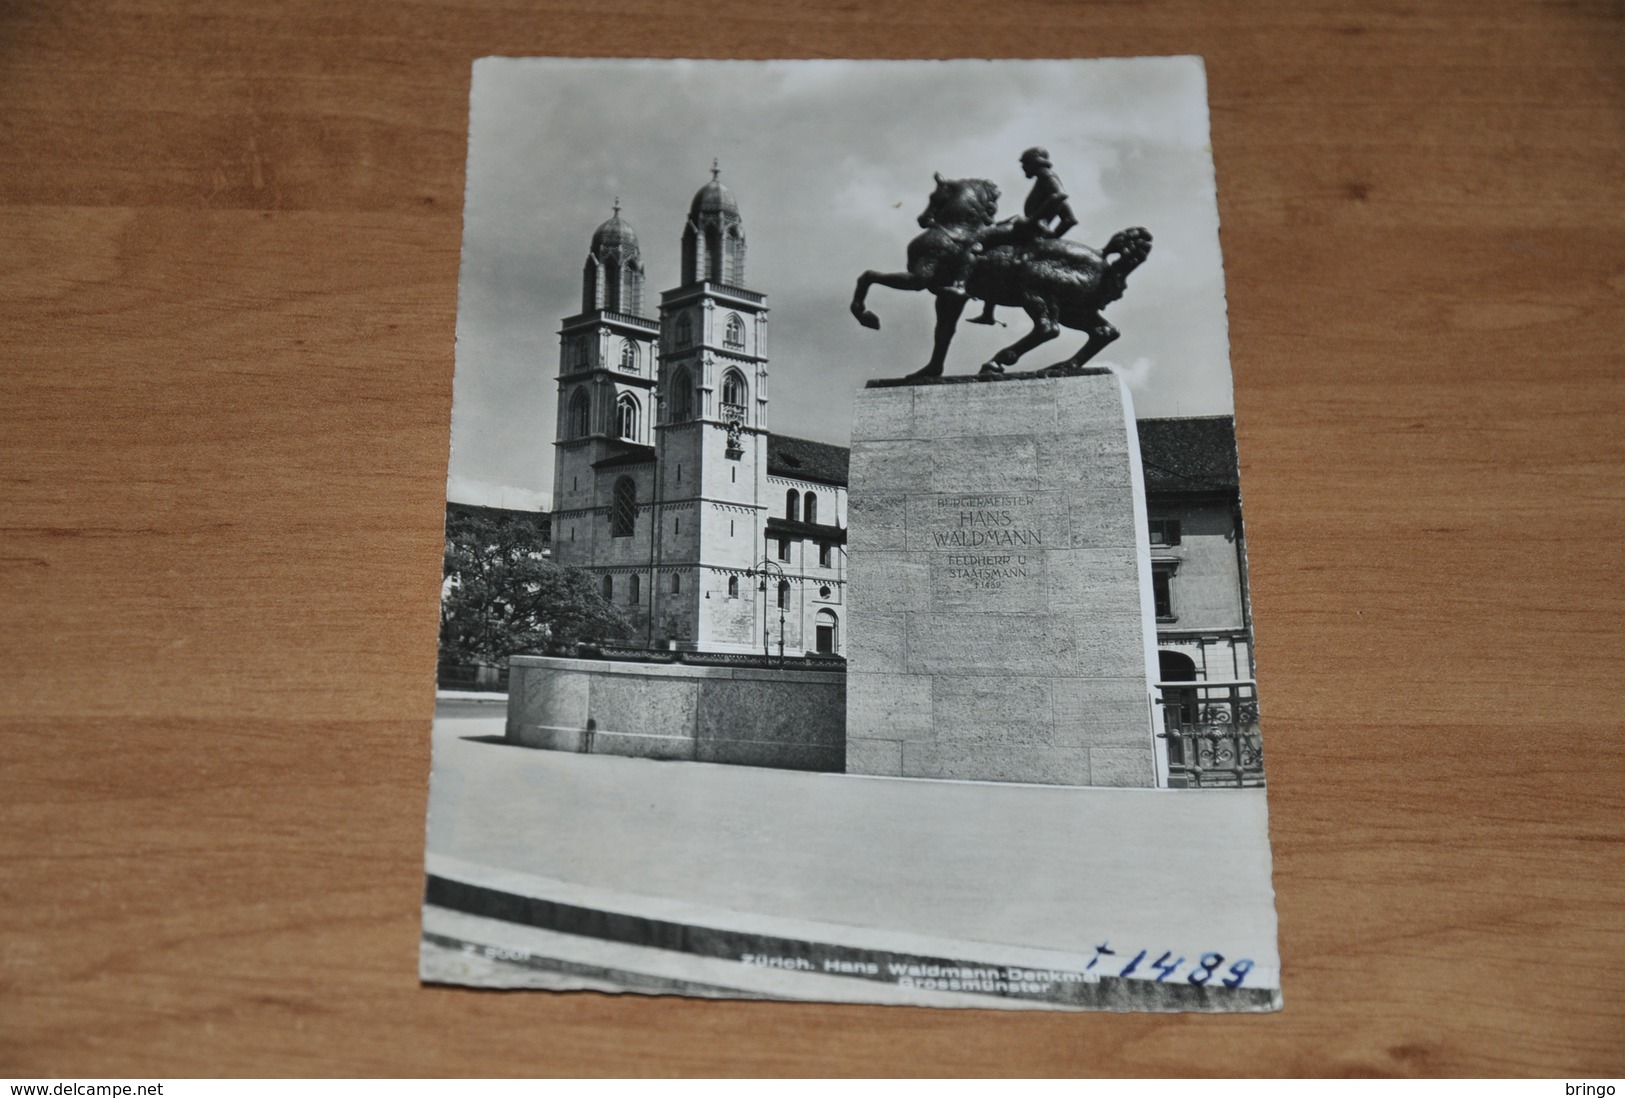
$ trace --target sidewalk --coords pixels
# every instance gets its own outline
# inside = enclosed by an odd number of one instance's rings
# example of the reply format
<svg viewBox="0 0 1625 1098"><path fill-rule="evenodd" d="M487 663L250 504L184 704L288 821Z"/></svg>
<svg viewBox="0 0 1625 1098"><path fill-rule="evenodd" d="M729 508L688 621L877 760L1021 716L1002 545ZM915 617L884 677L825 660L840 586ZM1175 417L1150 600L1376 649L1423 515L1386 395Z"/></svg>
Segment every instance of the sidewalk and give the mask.
<svg viewBox="0 0 1625 1098"><path fill-rule="evenodd" d="M817 924L822 941L894 934L983 947L1039 950L1074 957L1080 969L1106 943L1119 965L1139 952L1196 959L1210 952L1254 961L1252 986L1277 986L1278 972L1264 790L1182 791L1091 789L860 777L540 751L501 744L501 719L436 720L429 839L431 862L463 865L524 895L563 900L565 892L592 893L599 907L620 911L685 911L690 923L743 927L759 919Z"/></svg>
<svg viewBox="0 0 1625 1098"><path fill-rule="evenodd" d="M501 692L441 689L437 688L436 693L436 701L467 701L499 703L505 706L508 700L508 695L506 691Z"/></svg>

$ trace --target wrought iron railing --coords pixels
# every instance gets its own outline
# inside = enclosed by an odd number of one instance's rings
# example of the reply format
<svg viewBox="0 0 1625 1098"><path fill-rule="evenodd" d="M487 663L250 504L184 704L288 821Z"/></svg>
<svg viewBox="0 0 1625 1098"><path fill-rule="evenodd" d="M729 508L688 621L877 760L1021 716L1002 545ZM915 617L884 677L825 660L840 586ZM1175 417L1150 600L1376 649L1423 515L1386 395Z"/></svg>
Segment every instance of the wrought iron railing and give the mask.
<svg viewBox="0 0 1625 1098"><path fill-rule="evenodd" d="M1169 786L1175 788L1197 788L1263 786L1265 782L1256 684L1250 680L1211 682L1159 682L1166 730L1159 734L1167 744Z"/></svg>

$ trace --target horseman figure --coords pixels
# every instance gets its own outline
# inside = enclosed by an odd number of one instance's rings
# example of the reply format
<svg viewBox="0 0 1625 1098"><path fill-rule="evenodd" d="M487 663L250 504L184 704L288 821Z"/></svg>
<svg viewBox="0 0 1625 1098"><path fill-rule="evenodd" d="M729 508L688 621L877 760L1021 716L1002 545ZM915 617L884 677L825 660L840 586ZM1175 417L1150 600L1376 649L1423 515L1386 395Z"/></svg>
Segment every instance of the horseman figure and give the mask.
<svg viewBox="0 0 1625 1098"><path fill-rule="evenodd" d="M987 180L947 180L936 174L936 188L918 222L925 231L908 244L908 271L893 273L866 271L858 280L851 311L865 327L879 328L879 319L865 305L868 288L874 284L911 291L928 290L936 297L937 324L932 359L912 377L941 376L947 351L968 297L976 297L985 304L978 323L993 323L993 310L999 306L1021 307L1033 321L1033 330L982 366L982 375L997 375L1033 348L1058 336L1062 326L1086 332L1086 343L1072 357L1051 367L1054 371L1082 366L1119 335L1100 315L1100 310L1123 295L1127 276L1150 254L1151 236L1143 227L1117 233L1102 251L1060 238L1077 223L1046 150L1034 147L1021 154L1024 173L1035 181L1022 216L995 223L999 189Z"/></svg>

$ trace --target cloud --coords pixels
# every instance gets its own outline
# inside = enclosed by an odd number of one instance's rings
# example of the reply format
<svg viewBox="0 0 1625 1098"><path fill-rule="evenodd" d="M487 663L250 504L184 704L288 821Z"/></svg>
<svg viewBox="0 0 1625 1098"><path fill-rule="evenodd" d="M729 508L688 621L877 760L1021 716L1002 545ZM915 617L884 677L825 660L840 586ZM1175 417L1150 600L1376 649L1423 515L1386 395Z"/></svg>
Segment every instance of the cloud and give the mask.
<svg viewBox="0 0 1625 1098"><path fill-rule="evenodd" d="M990 178L1001 188L1005 213L1018 211L1028 187L1016 160L1022 148L1048 146L1081 221L1073 236L1098 247L1121 227L1145 224L1155 235L1154 253L1106 315L1124 334L1113 350L1144 369L1135 397L1141 414L1210 414L1230 411L1230 378L1203 75L1195 58L1069 62L706 62L484 59L474 67L451 463L457 483L550 492L559 320L579 310L581 269L591 235L618 196L641 241L651 303L677 282L680 237L688 204L716 157L740 204L748 239L747 283L769 295L773 428L843 444L849 438L851 395L868 379L908 373L929 357L934 316L929 296L876 289L869 300L884 322L880 333L860 328L846 310L856 277L863 269L901 270L934 172ZM950 356L950 371L969 372L1026 331L1026 317L1004 308L1004 328L961 325ZM1046 365L1073 353L1082 335L1068 332L1022 364Z"/></svg>

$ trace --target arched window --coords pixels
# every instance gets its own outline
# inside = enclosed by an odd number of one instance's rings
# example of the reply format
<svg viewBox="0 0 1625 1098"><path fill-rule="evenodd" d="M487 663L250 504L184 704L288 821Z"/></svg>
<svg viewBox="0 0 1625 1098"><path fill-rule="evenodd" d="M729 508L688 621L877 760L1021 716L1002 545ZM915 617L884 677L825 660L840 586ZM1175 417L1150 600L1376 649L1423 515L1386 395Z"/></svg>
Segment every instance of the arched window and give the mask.
<svg viewBox="0 0 1625 1098"><path fill-rule="evenodd" d="M745 346L745 328L742 319L736 314L730 314L726 321L724 339L724 345L729 348L743 350Z"/></svg>
<svg viewBox="0 0 1625 1098"><path fill-rule="evenodd" d="M625 291L622 302L622 312L641 316L643 308L642 290L644 271L641 261L635 259L628 262L626 266Z"/></svg>
<svg viewBox="0 0 1625 1098"><path fill-rule="evenodd" d="M693 343L693 330L691 318L685 313L680 315L675 325L674 344L678 347L687 347Z"/></svg>
<svg viewBox="0 0 1625 1098"><path fill-rule="evenodd" d="M780 580L777 588L778 606L779 609L789 609L790 603L790 583L786 580Z"/></svg>
<svg viewBox="0 0 1625 1098"><path fill-rule="evenodd" d="M671 593L676 594L681 593L681 575L678 573L673 573L671 577Z"/></svg>
<svg viewBox="0 0 1625 1098"><path fill-rule="evenodd" d="M637 373L639 368L639 358L637 345L631 341L623 341L620 360L620 368L623 372L632 373Z"/></svg>
<svg viewBox="0 0 1625 1098"><path fill-rule="evenodd" d="M635 483L630 477L621 477L614 486L611 513L612 537L629 537L633 536L637 511L637 491Z"/></svg>
<svg viewBox="0 0 1625 1098"><path fill-rule="evenodd" d="M671 413L670 420L674 422L690 419L693 415L693 387L690 372L685 368L679 368L672 378L670 391Z"/></svg>
<svg viewBox="0 0 1625 1098"><path fill-rule="evenodd" d="M738 226L730 226L727 236L728 269L724 277L728 283L739 286L744 284L745 242Z"/></svg>
<svg viewBox="0 0 1625 1098"><path fill-rule="evenodd" d="M1194 726L1197 722L1199 692L1195 687L1167 685L1177 683L1194 683L1198 678L1196 666L1192 658L1185 654L1161 649L1158 654L1164 712L1169 724L1184 727ZM1169 740L1171 759L1178 742L1175 738Z"/></svg>
<svg viewBox="0 0 1625 1098"><path fill-rule="evenodd" d="M639 435L639 407L635 398L629 393L623 393L616 401L616 424L618 437L636 440Z"/></svg>
<svg viewBox="0 0 1625 1098"><path fill-rule="evenodd" d="M605 574L602 579L602 597L607 601L613 600L613 575Z"/></svg>
<svg viewBox="0 0 1625 1098"><path fill-rule="evenodd" d="M588 312L598 307L597 293L599 284L600 266L597 258L590 255L584 263L583 274L582 301L582 312ZM566 353L569 347L565 343Z"/></svg>
<svg viewBox="0 0 1625 1098"><path fill-rule="evenodd" d="M1158 652L1160 680L1164 682L1188 682L1195 681L1197 677L1194 660L1182 653L1165 650Z"/></svg>
<svg viewBox="0 0 1625 1098"><path fill-rule="evenodd" d="M789 489L786 494L786 501L785 516L787 520L796 521L800 519L799 508L799 493L793 489Z"/></svg>
<svg viewBox="0 0 1625 1098"><path fill-rule="evenodd" d="M804 521L808 523L816 523L817 519L817 497L814 492L808 491L804 498Z"/></svg>
<svg viewBox="0 0 1625 1098"><path fill-rule="evenodd" d="M629 593L628 602L633 605L637 605L640 600L640 576L634 573L629 578Z"/></svg>
<svg viewBox="0 0 1625 1098"><path fill-rule="evenodd" d="M612 259L605 266L605 282L604 309L611 311L621 311L621 288L622 284L620 263Z"/></svg>
<svg viewBox="0 0 1625 1098"><path fill-rule="evenodd" d="M729 370L724 377L722 388L722 400L724 404L743 408L746 402L746 383L742 375L737 370Z"/></svg>
<svg viewBox="0 0 1625 1098"><path fill-rule="evenodd" d="M726 282L727 276L723 269L722 233L716 227L707 229L706 236L707 270L707 281Z"/></svg>
<svg viewBox="0 0 1625 1098"><path fill-rule="evenodd" d="M838 618L832 610L820 609L816 617L816 651L821 654L834 654L838 647Z"/></svg>
<svg viewBox="0 0 1625 1098"><path fill-rule="evenodd" d="M570 438L584 438L590 433L590 400L585 388L577 388L570 399L568 419L568 434Z"/></svg>
<svg viewBox="0 0 1625 1098"><path fill-rule="evenodd" d="M729 598L737 598L739 594L739 580L737 576L729 576L727 583L727 593Z"/></svg>

